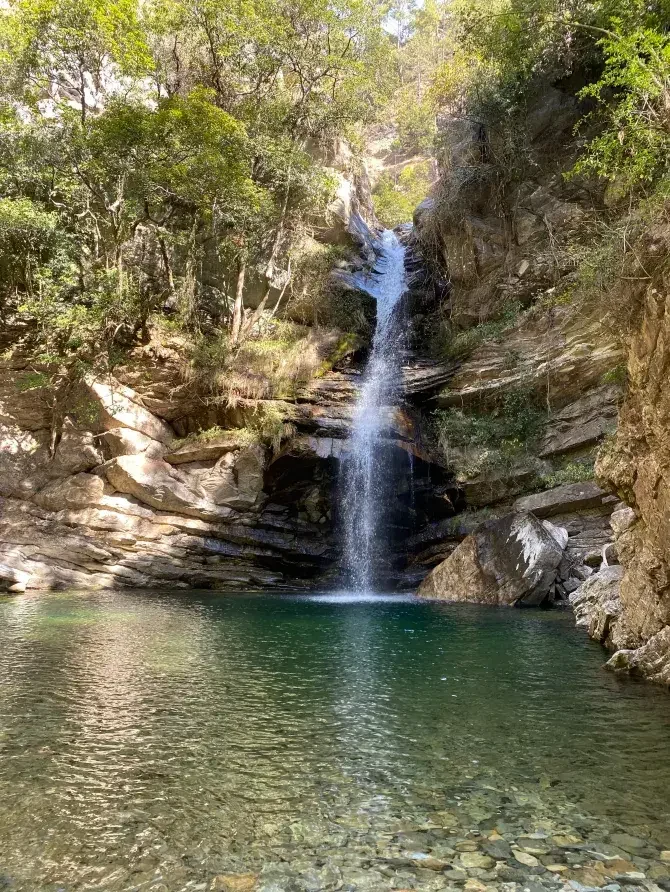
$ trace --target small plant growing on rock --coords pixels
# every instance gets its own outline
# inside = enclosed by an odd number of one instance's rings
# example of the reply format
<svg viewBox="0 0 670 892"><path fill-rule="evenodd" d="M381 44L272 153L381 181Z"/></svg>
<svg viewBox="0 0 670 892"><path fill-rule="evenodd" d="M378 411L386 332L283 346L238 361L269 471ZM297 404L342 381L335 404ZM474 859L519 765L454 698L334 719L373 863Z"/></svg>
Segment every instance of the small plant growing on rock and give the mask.
<svg viewBox="0 0 670 892"><path fill-rule="evenodd" d="M434 432L439 448L448 457L453 458L456 452L456 464L470 477L486 471L512 468L524 454L532 450L544 426L546 414L539 406L537 398L533 391L527 388L520 388L507 393L498 404L487 410L469 411L458 409L437 410L433 415Z"/></svg>
<svg viewBox="0 0 670 892"><path fill-rule="evenodd" d="M451 332L449 339L442 351L446 358L464 360L478 347L486 341L498 341L507 330L517 322L522 311L521 305L517 302L512 302L505 306L501 315L496 319L483 322L469 329L455 333Z"/></svg>
<svg viewBox="0 0 670 892"><path fill-rule="evenodd" d="M604 385L617 385L623 387L627 384L627 368L624 364L620 364L604 373L601 380Z"/></svg>
<svg viewBox="0 0 670 892"><path fill-rule="evenodd" d="M570 461L550 473L540 476L540 482L543 488L553 488L564 484L575 483L593 480L594 476L593 460L584 460L582 461Z"/></svg>

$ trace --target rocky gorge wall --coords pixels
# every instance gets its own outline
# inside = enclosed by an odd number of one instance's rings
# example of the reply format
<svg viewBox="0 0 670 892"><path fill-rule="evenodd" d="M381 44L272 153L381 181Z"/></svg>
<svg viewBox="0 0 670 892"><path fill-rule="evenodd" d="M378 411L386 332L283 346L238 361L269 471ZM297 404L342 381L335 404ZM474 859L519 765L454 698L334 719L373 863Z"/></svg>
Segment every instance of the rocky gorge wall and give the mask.
<svg viewBox="0 0 670 892"><path fill-rule="evenodd" d="M618 651L609 662L612 668L641 674L656 681L670 685L670 282L662 260L667 257L670 244L667 228L659 226L647 232L640 246L639 262L646 272L638 279L636 291L631 296L639 307L628 350L628 386L620 414L616 438L600 453L596 469L600 479L618 493L630 507L618 518L616 542L624 572L620 584L620 605L612 620L608 643Z"/></svg>
<svg viewBox="0 0 670 892"><path fill-rule="evenodd" d="M568 597L579 624L615 653L607 667L670 684L670 450L670 307L664 259L668 253L667 227L648 222L636 228L632 264L609 285L604 300L576 301L574 255L587 257L601 247L587 236L594 220L609 214L606 194L563 177L575 154L573 127L579 112L574 98L551 87L529 105L527 121L527 172L506 187L492 190L491 164L481 147L481 134L466 125L455 125L438 192L417 210L416 225L422 254L449 272L451 287L442 307L453 331L483 332L434 401L448 412L495 414L508 396L521 388L525 399L541 398L546 414L541 433L502 468L482 468L460 444L448 450L465 502L500 517L461 531L473 534L454 549L436 548L443 560L422 585L423 595L500 603L522 603L528 596L527 576L551 563L559 595ZM510 517L519 527L527 510L569 533L565 557L559 559L547 531L526 532L526 561L511 598L506 592L505 554L510 550ZM541 484L561 477L561 469L584 473L584 480L543 491ZM518 305L514 315L496 329L486 322L503 316L512 301ZM546 540L541 559L527 554L539 540ZM454 585L455 572L473 583L466 587ZM518 497L532 488L537 494Z"/></svg>

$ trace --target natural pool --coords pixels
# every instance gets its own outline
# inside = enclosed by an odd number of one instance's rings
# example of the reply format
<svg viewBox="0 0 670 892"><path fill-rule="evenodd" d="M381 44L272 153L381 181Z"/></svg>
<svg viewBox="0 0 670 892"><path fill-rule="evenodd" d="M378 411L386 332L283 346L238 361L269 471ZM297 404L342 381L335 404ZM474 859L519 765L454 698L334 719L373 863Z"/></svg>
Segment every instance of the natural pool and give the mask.
<svg viewBox="0 0 670 892"><path fill-rule="evenodd" d="M261 892L406 889L530 889L593 886L670 889L670 771L670 697L662 690L621 680L601 670L604 654L562 614L439 605L408 600L119 593L26 595L0 600L0 890L195 890L234 888L218 875L257 873Z"/></svg>

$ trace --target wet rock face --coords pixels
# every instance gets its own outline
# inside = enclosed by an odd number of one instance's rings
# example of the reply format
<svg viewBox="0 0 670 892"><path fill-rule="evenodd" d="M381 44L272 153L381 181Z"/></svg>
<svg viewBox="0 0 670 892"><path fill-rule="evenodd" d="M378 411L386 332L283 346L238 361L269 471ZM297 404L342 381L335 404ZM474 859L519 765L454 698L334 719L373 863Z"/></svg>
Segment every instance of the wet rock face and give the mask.
<svg viewBox="0 0 670 892"><path fill-rule="evenodd" d="M530 513L518 514L511 513L495 521L486 522L464 540L446 560L432 571L417 591L420 596L452 601L460 601L501 606L537 606L547 599L568 540L567 532L539 519Z"/></svg>

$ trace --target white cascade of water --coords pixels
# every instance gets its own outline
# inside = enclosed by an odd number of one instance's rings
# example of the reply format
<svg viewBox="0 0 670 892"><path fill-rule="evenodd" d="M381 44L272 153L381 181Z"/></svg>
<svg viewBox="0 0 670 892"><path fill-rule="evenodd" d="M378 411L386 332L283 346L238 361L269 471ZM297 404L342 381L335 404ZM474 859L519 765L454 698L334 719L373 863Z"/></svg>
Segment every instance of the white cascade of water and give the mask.
<svg viewBox="0 0 670 892"><path fill-rule="evenodd" d="M354 414L352 429L342 465L342 483L341 492L344 533L344 568L348 583L356 592L369 593L374 583L375 563L383 556L384 546L382 531L385 508L393 483L388 464L388 455L384 455L383 440L390 427L390 409L399 387L401 375L400 339L402 335L398 309L399 302L406 288L406 275L404 263L405 249L391 230L385 230L382 236L382 253L374 274L365 281L365 289L377 299L377 322L370 355Z"/></svg>

